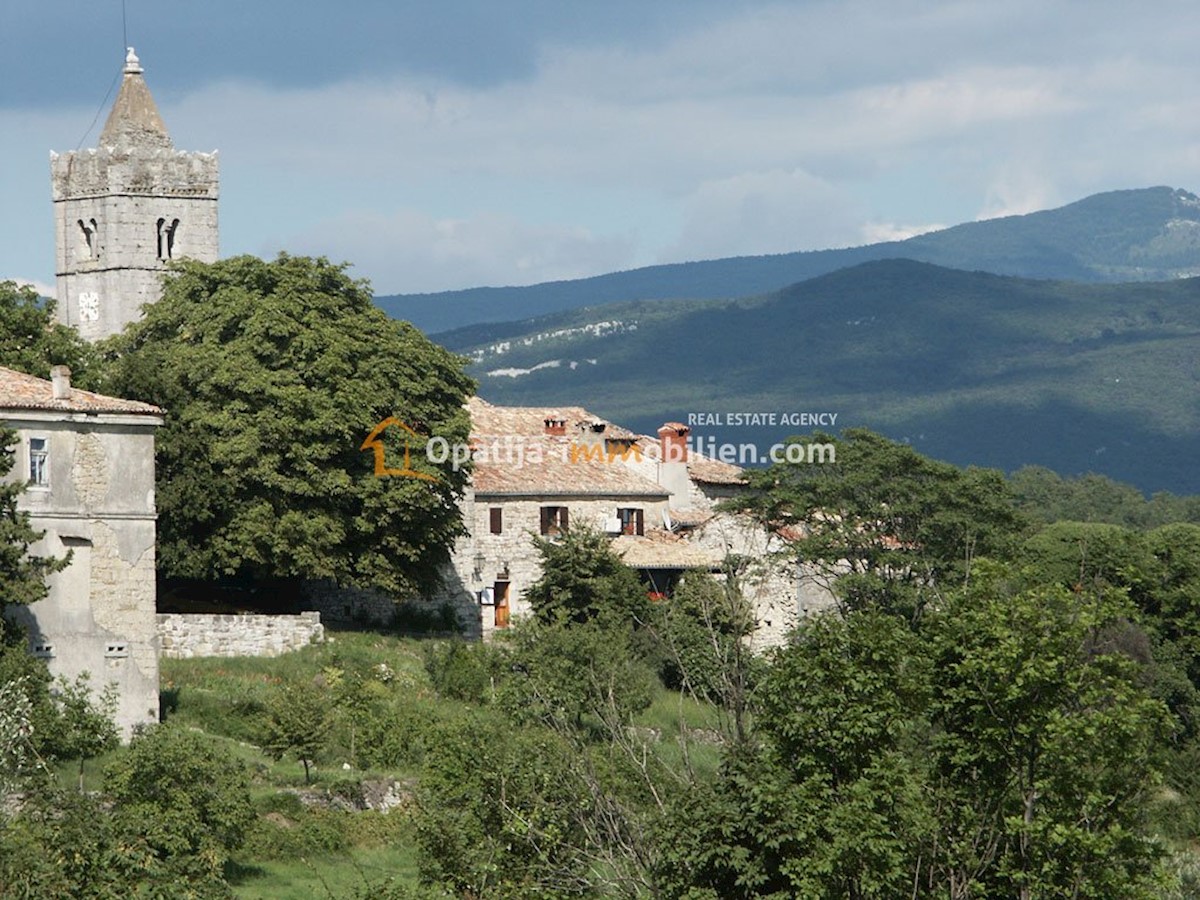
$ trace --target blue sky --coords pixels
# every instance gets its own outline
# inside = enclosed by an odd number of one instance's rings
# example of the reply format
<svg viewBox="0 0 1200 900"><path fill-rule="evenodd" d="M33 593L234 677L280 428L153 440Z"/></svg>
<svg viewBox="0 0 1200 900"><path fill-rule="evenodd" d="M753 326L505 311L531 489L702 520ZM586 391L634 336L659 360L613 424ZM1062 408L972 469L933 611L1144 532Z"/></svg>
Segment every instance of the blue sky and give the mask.
<svg viewBox="0 0 1200 900"><path fill-rule="evenodd" d="M177 147L222 154L222 254L319 254L348 261L383 294L577 277L660 262L860 244L957 222L1060 205L1098 191L1163 184L1200 191L1200 5L1185 2L840 0L836 2L475 0L345 0L339 4L272 0L206 0L202 3L126 0L128 32ZM47 155L94 144L107 107L88 131L123 62L122 0L4 0L0 9L0 277L53 283L53 236Z"/></svg>

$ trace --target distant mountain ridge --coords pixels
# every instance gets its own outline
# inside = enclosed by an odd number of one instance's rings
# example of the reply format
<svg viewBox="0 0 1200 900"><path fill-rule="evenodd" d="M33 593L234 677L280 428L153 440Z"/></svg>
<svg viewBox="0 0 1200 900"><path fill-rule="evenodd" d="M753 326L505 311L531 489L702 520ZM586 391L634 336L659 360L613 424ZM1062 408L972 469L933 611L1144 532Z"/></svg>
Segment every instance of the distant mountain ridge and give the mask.
<svg viewBox="0 0 1200 900"><path fill-rule="evenodd" d="M882 260L838 270L772 293L737 300L641 301L559 313L501 327L473 326L440 335L443 344L473 357L481 395L491 402L553 406L568 402L650 434L664 421L713 412L837 412L836 428L862 425L910 442L922 452L956 462L1012 468L1037 463L1068 475L1096 470L1149 491L1200 492L1200 278L1118 284L1039 280L956 270L910 260ZM696 428L697 437L735 443L755 441L764 447L800 429Z"/></svg>
<svg viewBox="0 0 1200 900"><path fill-rule="evenodd" d="M576 280L538 284L526 287L483 287L438 293L379 296L375 302L393 317L407 319L431 334L480 323L511 322L582 307L630 301L733 298L769 292L837 270L880 259L905 258L957 269L1031 278L1095 282L1163 281L1200 274L1200 198L1182 189L1155 187L1097 194L1056 209L963 224L904 240L848 248L659 265Z"/></svg>

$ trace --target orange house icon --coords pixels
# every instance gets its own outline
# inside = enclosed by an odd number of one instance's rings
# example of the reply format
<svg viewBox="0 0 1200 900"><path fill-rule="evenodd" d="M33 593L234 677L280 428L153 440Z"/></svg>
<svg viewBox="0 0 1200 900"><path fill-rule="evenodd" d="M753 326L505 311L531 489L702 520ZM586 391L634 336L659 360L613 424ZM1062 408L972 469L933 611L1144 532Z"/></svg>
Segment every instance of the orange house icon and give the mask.
<svg viewBox="0 0 1200 900"><path fill-rule="evenodd" d="M414 470L411 466L411 439L422 439L421 435L405 423L395 417L388 417L377 424L361 445L360 450L372 449L374 453L374 474L379 477L386 476L394 476L411 477L436 482L436 476ZM394 427L401 431L404 436L404 459L402 468L391 468L386 465L383 434L390 427Z"/></svg>

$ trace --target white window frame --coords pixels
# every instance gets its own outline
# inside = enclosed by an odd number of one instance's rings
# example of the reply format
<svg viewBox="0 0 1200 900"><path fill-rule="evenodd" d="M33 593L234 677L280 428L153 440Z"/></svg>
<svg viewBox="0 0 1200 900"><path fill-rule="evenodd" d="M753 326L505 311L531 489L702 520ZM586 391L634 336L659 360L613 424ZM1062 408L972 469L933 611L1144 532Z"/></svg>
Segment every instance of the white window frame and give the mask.
<svg viewBox="0 0 1200 900"><path fill-rule="evenodd" d="M39 435L30 435L28 441L29 487L47 491L50 487L50 441L47 436ZM35 442L41 442L41 448L35 451ZM40 460L40 466L35 464Z"/></svg>

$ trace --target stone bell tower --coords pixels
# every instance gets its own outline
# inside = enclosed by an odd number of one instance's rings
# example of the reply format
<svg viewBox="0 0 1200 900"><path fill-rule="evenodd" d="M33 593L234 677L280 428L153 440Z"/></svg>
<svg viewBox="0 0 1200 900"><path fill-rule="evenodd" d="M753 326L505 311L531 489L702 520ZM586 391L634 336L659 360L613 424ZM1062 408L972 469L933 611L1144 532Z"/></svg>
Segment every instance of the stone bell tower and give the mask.
<svg viewBox="0 0 1200 900"><path fill-rule="evenodd" d="M161 278L168 262L186 257L209 263L218 260L218 154L176 151L143 77L143 68L131 47L126 58L121 87L101 134L97 148L50 155L56 230L56 285L58 318L92 341L114 334L141 315L141 307L161 297Z"/></svg>

